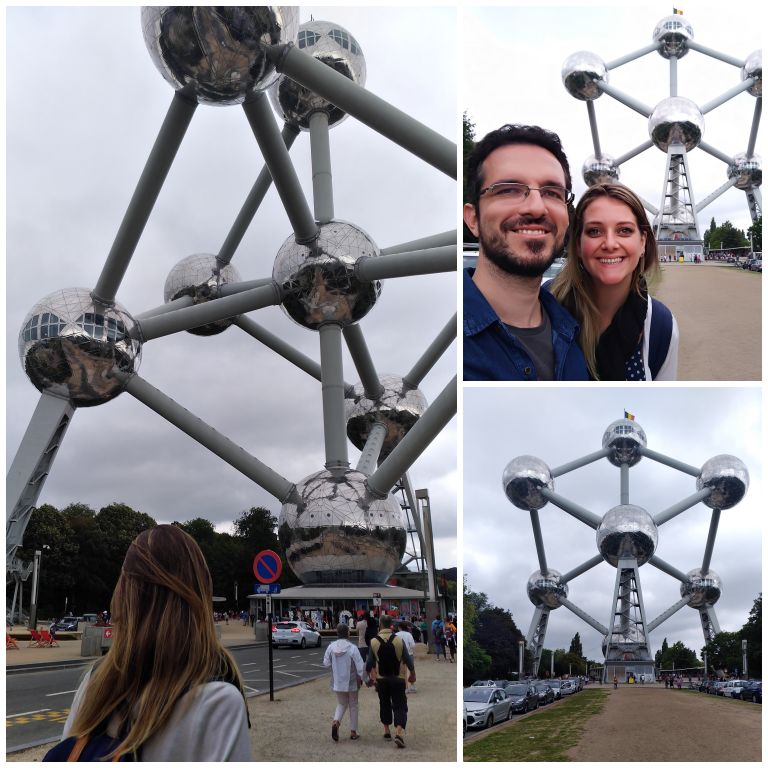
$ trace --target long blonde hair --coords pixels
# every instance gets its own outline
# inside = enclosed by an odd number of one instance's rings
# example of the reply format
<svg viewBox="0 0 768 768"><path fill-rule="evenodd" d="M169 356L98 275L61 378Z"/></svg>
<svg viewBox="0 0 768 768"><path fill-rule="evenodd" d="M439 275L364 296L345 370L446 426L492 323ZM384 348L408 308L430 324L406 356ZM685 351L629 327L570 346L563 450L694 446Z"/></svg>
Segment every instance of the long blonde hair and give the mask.
<svg viewBox="0 0 768 768"><path fill-rule="evenodd" d="M119 755L134 752L166 724L181 697L198 686L214 680L225 680L235 683L243 694L242 681L234 660L216 638L212 613L212 583L208 567L199 547L192 537L175 525L160 525L140 533L129 547L111 603L112 618L115 627L112 648L93 669L83 701L74 721L71 736L89 735L115 713L119 715L121 736L128 732L113 754Z"/></svg>
<svg viewBox="0 0 768 768"><path fill-rule="evenodd" d="M593 297L594 287L592 278L582 265L580 250L580 239L583 231L585 211L590 204L600 197L610 197L627 205L633 213L641 233L646 234L644 253L632 275L630 290L642 295L643 277L649 284L656 280L660 272L656 242L642 203L630 189L620 184L608 183L591 186L582 196L575 210L565 266L554 279L550 287L551 293L574 317L580 324L579 340L591 377L598 379L596 352L600 334L600 314Z"/></svg>

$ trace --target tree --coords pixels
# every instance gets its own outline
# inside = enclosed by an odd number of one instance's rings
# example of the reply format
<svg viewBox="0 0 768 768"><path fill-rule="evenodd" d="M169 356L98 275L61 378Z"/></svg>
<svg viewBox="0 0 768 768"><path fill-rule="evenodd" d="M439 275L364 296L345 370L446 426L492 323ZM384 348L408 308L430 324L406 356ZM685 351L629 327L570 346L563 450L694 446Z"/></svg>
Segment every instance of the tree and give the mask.
<svg viewBox="0 0 768 768"><path fill-rule="evenodd" d="M657 662L662 670L679 669L688 669L703 666L702 662L697 659L695 651L688 648L679 640L663 652L660 659Z"/></svg>
<svg viewBox="0 0 768 768"><path fill-rule="evenodd" d="M489 673L490 678L497 678L512 679L518 674L520 660L518 641L524 639L522 634L517 627L509 611L495 606L490 606L478 612L476 624L475 635L478 643L491 658Z"/></svg>
<svg viewBox="0 0 768 768"><path fill-rule="evenodd" d="M475 127L466 110L463 115L463 200L465 203L470 201L467 187L468 171L468 159L474 148L475 144ZM463 241L474 243L478 240L465 224L463 224Z"/></svg>
<svg viewBox="0 0 768 768"><path fill-rule="evenodd" d="M475 637L475 632L477 617L477 604L481 602L487 605L487 597L470 591L465 576L463 587L462 643L463 647L463 675L465 684L469 685L476 679L488 676L491 664L491 658L480 646Z"/></svg>
<svg viewBox="0 0 768 768"><path fill-rule="evenodd" d="M741 668L741 639L739 633L733 632L720 632L714 636L713 640L702 649L707 652L708 666L710 670L721 670L729 673Z"/></svg>
<svg viewBox="0 0 768 768"><path fill-rule="evenodd" d="M749 245L749 242L742 231L735 228L730 221L726 221L721 225L712 230L705 233L705 245L711 249L723 249L744 247Z"/></svg>
<svg viewBox="0 0 768 768"><path fill-rule="evenodd" d="M582 644L581 642L579 633L577 632L571 641L569 652L576 655L577 657L582 658L583 656Z"/></svg>
<svg viewBox="0 0 768 768"><path fill-rule="evenodd" d="M739 633L742 639L747 641L747 657L748 667L747 671L750 678L757 679L761 679L762 660L761 656L762 626L761 614L762 610L762 595L760 594L755 600L749 614L747 621Z"/></svg>
<svg viewBox="0 0 768 768"><path fill-rule="evenodd" d="M762 216L759 216L747 230L747 237L751 238L752 244L752 248L754 252L762 252L761 242L762 244Z"/></svg>
<svg viewBox="0 0 768 768"><path fill-rule="evenodd" d="M669 647L666 636L663 640L660 650L657 651L655 655L655 663L657 667L661 664L661 661L665 653L667 653Z"/></svg>

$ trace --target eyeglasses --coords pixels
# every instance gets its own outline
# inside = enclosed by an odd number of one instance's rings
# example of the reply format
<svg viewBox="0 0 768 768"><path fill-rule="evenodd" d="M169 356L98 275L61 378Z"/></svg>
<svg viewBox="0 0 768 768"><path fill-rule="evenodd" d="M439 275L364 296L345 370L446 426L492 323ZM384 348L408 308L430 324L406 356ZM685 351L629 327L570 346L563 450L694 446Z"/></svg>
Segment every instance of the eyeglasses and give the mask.
<svg viewBox="0 0 768 768"><path fill-rule="evenodd" d="M512 203L519 203L526 199L532 191L538 191L545 204L558 204L569 205L574 199L574 193L560 186L545 186L538 188L521 183L513 182L498 182L480 190L479 197L487 194L493 198L503 199Z"/></svg>

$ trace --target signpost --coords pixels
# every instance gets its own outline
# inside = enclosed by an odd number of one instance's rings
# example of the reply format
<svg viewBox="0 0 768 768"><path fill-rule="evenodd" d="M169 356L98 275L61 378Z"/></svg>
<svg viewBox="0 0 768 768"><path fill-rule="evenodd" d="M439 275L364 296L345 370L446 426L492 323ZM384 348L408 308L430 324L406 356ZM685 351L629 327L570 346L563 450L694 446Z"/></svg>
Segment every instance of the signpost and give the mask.
<svg viewBox="0 0 768 768"><path fill-rule="evenodd" d="M373 606L378 607L382 606L381 605L381 593L373 593L373 597L372 602Z"/></svg>
<svg viewBox="0 0 768 768"><path fill-rule="evenodd" d="M255 556L253 563L253 570L255 578L260 582L261 587L257 588L257 593L266 593L266 609L268 624L268 650L270 701L274 701L273 657L272 648L272 613L271 594L280 593L280 585L275 583L282 573L282 563L278 554L271 550L263 550Z"/></svg>

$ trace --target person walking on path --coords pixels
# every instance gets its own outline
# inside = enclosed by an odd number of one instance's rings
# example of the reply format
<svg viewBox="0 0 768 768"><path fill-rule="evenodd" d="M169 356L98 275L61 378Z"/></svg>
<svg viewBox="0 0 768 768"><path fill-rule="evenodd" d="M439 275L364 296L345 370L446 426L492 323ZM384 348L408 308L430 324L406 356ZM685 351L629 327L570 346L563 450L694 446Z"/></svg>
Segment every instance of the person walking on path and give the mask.
<svg viewBox="0 0 768 768"><path fill-rule="evenodd" d="M349 626L343 622L337 625L337 639L327 647L323 661L324 667L331 667L331 688L336 694L337 704L332 724L331 735L334 742L339 740L339 728L345 712L349 709L350 719L350 738L354 740L358 739L358 694L364 674L364 664L358 648L349 641Z"/></svg>
<svg viewBox="0 0 768 768"><path fill-rule="evenodd" d="M415 641L409 629L407 621L402 621L398 624L399 630L395 635L402 639L406 649L414 661L415 667L415 657L414 653L415 645ZM408 667L401 663L400 670L400 675L406 682L406 694L418 691L415 685L408 685L407 680L409 672Z"/></svg>
<svg viewBox="0 0 768 768"><path fill-rule="evenodd" d="M358 621L357 624L357 644L359 652L364 663L367 659L368 649L370 640L368 636L368 628L371 623L371 618L370 613L366 611Z"/></svg>
<svg viewBox="0 0 768 768"><path fill-rule="evenodd" d="M433 643L436 661L440 661L441 656L446 660L447 660L445 647L446 641L444 625L439 616L432 622Z"/></svg>
<svg viewBox="0 0 768 768"><path fill-rule="evenodd" d="M450 654L450 662L453 663L455 659L457 644L457 628L452 618L450 616L445 625L445 634L447 646Z"/></svg>
<svg viewBox="0 0 768 768"><path fill-rule="evenodd" d="M618 685L618 679L616 675L615 674L613 679L614 689L617 689Z"/></svg>
<svg viewBox="0 0 768 768"><path fill-rule="evenodd" d="M384 739L392 739L390 728L394 721L395 729L394 743L399 748L405 748L404 735L407 723L408 706L405 691L405 682L399 674L401 664L405 664L410 672L407 680L411 683L416 683L416 676L412 658L405 647L403 640L395 635L392 629L392 618L385 614L380 617L380 632L372 639L366 667L372 682L376 687L380 705L380 720L384 728Z"/></svg>

